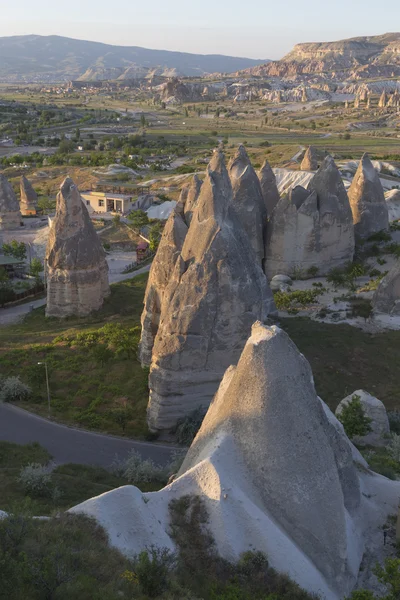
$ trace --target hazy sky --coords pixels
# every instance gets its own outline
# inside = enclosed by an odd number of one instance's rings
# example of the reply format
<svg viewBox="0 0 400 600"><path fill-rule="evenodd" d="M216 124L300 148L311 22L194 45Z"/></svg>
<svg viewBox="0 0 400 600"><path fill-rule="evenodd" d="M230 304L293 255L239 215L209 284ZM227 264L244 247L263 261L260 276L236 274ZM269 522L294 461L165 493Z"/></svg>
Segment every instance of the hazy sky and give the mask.
<svg viewBox="0 0 400 600"><path fill-rule="evenodd" d="M0 36L31 34L49 35L54 34L115 44L201 53L215 53L256 58L280 58L296 43L308 41L329 41L354 36L379 34L400 29L400 5L398 0L384 0L381 4L367 0L335 0L327 3L320 0L226 0L85 0L17 0L14 4L8 0L0 0Z"/></svg>

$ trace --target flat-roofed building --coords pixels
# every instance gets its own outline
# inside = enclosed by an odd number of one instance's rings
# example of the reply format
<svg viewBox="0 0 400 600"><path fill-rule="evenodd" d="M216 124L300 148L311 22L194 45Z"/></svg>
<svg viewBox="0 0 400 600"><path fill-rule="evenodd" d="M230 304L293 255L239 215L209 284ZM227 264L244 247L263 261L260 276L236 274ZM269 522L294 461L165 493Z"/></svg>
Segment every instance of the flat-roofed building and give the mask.
<svg viewBox="0 0 400 600"><path fill-rule="evenodd" d="M132 196L123 194L108 193L104 192L91 191L81 193L82 199L89 211L93 210L94 212L101 213L119 213L124 214L131 211L135 202Z"/></svg>

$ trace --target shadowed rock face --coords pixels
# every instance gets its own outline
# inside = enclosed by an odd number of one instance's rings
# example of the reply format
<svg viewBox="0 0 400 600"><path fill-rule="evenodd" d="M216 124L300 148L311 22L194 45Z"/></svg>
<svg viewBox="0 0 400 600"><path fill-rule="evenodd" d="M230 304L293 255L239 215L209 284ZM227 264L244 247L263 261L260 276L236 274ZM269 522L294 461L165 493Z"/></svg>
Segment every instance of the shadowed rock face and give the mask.
<svg viewBox="0 0 400 600"><path fill-rule="evenodd" d="M142 366L149 366L151 363L154 340L158 330L162 301L165 290L171 278L175 264L181 252L188 228L179 210L183 210L183 205L180 202L171 214L164 228L162 237L155 257L150 270L149 277L144 300L144 308L141 319L142 327L141 338L139 348L139 354ZM186 199L181 192L181 201Z"/></svg>
<svg viewBox="0 0 400 600"><path fill-rule="evenodd" d="M280 197L276 182L275 174L273 172L267 160L266 159L258 174L260 182L263 198L266 206L267 212L268 218L272 212L279 201Z"/></svg>
<svg viewBox="0 0 400 600"><path fill-rule="evenodd" d="M10 183L4 175L0 174L0 230L5 230L18 228L21 224L21 215L17 198Z"/></svg>
<svg viewBox="0 0 400 600"><path fill-rule="evenodd" d="M197 175L194 175L190 184L188 188L184 204L184 220L189 228L192 218L193 212L197 204L202 184L202 182Z"/></svg>
<svg viewBox="0 0 400 600"><path fill-rule="evenodd" d="M20 203L21 213L23 216L28 215L36 215L37 209L37 195L30 182L25 176L21 176L20 185L20 196L21 194Z"/></svg>
<svg viewBox="0 0 400 600"><path fill-rule="evenodd" d="M233 195L232 205L236 213L238 218L247 234L260 265L264 257L264 235L267 219L267 212L259 180L254 170L244 147L241 145L235 155L231 160L228 167L229 175L231 180Z"/></svg>
<svg viewBox="0 0 400 600"><path fill-rule="evenodd" d="M318 168L318 158L316 149L312 146L309 146L306 152L300 167L301 170L306 171L316 171Z"/></svg>
<svg viewBox="0 0 400 600"><path fill-rule="evenodd" d="M375 170L367 154L363 155L352 183L348 191L349 199L353 215L354 227L355 235L357 240L363 240L375 233L389 228L388 210L381 182L378 174Z"/></svg>
<svg viewBox="0 0 400 600"><path fill-rule="evenodd" d="M101 307L105 297L109 294L108 269L104 250L76 186L71 179L67 178L63 183L57 198L56 215L50 231L46 254L46 259L48 268L47 283L47 297L46 316L63 317L73 315L84 316Z"/></svg>
<svg viewBox="0 0 400 600"><path fill-rule="evenodd" d="M268 327L256 322L236 368L231 367L226 374L178 475L183 475L191 469L198 469L204 460L209 460L221 476L224 471L224 460L228 460L228 448L233 464L237 464L237 485L246 491L247 496L256 500L257 507L272 518L278 526L310 560L340 598L354 583L362 556L359 540L351 519L356 515L362 501L357 472L353 464L351 446L329 421L314 388L312 372L308 362L285 333L277 327ZM226 487L227 501L234 492Z"/></svg>
<svg viewBox="0 0 400 600"><path fill-rule="evenodd" d="M148 410L148 425L153 430L169 429L180 418L200 406L207 407L216 391L227 367L237 362L255 319L265 321L270 313L275 313L274 302L264 274L256 261L247 236L232 207L232 189L222 153L216 152L208 167L206 176L192 220L170 282L165 291L162 303L160 321L154 344L149 380L150 394Z"/></svg>
<svg viewBox="0 0 400 600"><path fill-rule="evenodd" d="M398 261L381 281L373 297L372 304L375 311L381 313L392 315L400 315L400 261Z"/></svg>

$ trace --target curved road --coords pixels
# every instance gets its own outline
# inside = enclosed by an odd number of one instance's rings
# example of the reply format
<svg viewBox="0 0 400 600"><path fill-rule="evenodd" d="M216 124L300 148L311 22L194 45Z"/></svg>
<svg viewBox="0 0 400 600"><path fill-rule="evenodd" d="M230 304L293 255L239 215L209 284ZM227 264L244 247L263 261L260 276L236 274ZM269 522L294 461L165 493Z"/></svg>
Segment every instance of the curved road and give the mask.
<svg viewBox="0 0 400 600"><path fill-rule="evenodd" d="M80 430L50 421L9 404L0 404L0 440L21 444L37 442L48 450L57 464L72 463L101 466L105 468L109 468L116 456L121 459L125 459L132 448L139 452L144 459L151 459L157 464L164 466L169 462L172 453L177 447L146 442L142 442Z"/></svg>

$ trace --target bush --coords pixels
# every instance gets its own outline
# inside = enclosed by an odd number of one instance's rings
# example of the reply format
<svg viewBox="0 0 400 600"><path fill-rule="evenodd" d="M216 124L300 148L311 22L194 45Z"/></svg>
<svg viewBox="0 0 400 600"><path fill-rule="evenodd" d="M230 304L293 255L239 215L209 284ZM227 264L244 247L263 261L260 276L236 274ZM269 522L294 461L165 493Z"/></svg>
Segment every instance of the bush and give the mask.
<svg viewBox="0 0 400 600"><path fill-rule="evenodd" d="M381 230L381 231L375 233L371 235L368 239L369 242L390 242L392 238L390 234L386 231L385 230Z"/></svg>
<svg viewBox="0 0 400 600"><path fill-rule="evenodd" d="M355 436L364 436L371 431L371 419L365 416L365 412L361 404L360 396L354 394L351 400L347 405L343 407L342 411L338 417L344 428L347 435L351 439Z"/></svg>
<svg viewBox="0 0 400 600"><path fill-rule="evenodd" d="M359 317L364 318L366 322L373 314L373 309L371 301L360 297L355 297L350 300L351 307L350 316L353 317Z"/></svg>
<svg viewBox="0 0 400 600"><path fill-rule="evenodd" d="M158 466L150 459L143 460L140 454L136 450L132 450L124 461L115 460L112 466L113 472L117 475L127 479L129 483L135 484L142 483L148 483L156 481L164 482L167 479L166 470L159 466Z"/></svg>
<svg viewBox="0 0 400 600"><path fill-rule="evenodd" d="M394 411L387 411L390 427L391 432L398 434L400 434L400 412L396 410Z"/></svg>
<svg viewBox="0 0 400 600"><path fill-rule="evenodd" d="M171 431L176 437L178 443L186 446L190 446L200 428L205 416L206 411L203 407L199 407L188 415L178 420L176 425Z"/></svg>
<svg viewBox="0 0 400 600"><path fill-rule="evenodd" d="M48 468L38 463L31 463L21 469L18 480L22 485L24 487L25 493L34 496L49 496L51 492L50 488L51 480L51 474Z"/></svg>
<svg viewBox="0 0 400 600"><path fill-rule="evenodd" d="M30 397L32 392L30 387L22 382L19 377L12 376L2 381L0 385L0 402L9 402L25 400Z"/></svg>
<svg viewBox="0 0 400 600"><path fill-rule="evenodd" d="M309 290L298 290L291 292L281 292L279 291L274 293L274 298L276 306L279 310L288 310L293 309L293 304L300 305L304 307L315 302L318 297L322 292L321 288L316 288Z"/></svg>
<svg viewBox="0 0 400 600"><path fill-rule="evenodd" d="M400 435L395 433L392 436L388 449L389 454L391 455L393 459L400 463Z"/></svg>
<svg viewBox="0 0 400 600"><path fill-rule="evenodd" d="M134 560L134 572L143 593L151 598L155 598L161 595L167 589L171 573L175 566L176 558L174 554L167 548L158 548L152 547L146 551L141 552Z"/></svg>
<svg viewBox="0 0 400 600"><path fill-rule="evenodd" d="M319 268L316 266L312 266L307 269L307 275L311 278L313 278L317 276L319 271Z"/></svg>

